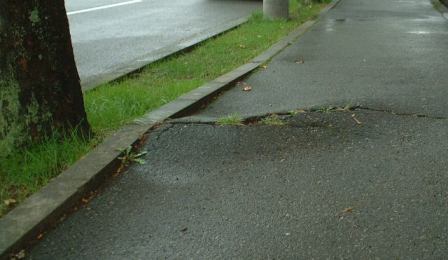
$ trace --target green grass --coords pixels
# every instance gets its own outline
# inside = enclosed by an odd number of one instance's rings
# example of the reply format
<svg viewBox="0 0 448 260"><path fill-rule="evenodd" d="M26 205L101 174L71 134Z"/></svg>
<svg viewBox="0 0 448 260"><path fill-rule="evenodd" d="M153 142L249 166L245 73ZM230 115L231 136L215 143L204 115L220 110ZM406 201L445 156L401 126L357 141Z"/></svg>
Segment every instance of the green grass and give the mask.
<svg viewBox="0 0 448 260"><path fill-rule="evenodd" d="M291 0L291 20L264 21L261 13L255 13L247 23L218 37L206 41L191 51L168 58L145 67L141 72L112 83L105 84L85 94L85 105L90 123L96 135L95 139L89 140L82 140L74 135L65 138L65 142L58 142L58 138L53 137L42 143L25 150L17 151L6 159L0 161L0 215L4 214L9 208L3 202L8 199L13 199L19 202L40 188L60 172L85 154L107 134L129 122L195 88L245 63L266 49L300 24L315 17L324 4L303 5L305 0Z"/></svg>
<svg viewBox="0 0 448 260"><path fill-rule="evenodd" d="M282 126L286 124L282 119L280 119L278 115L274 114L273 114L269 116L264 118L259 122L264 125L277 126Z"/></svg>
<svg viewBox="0 0 448 260"><path fill-rule="evenodd" d="M4 172L0 176L0 213L4 213L8 208L4 202L6 199L13 199L19 202L29 195L36 191L46 184L52 178L59 173L62 169L78 160L81 155L87 153L91 148L91 144L95 142L95 138L89 142L80 138L76 135L72 135L64 138L64 142L59 142L60 138L54 137L49 138L41 144L32 146L26 150L17 152L5 160L0 160L0 169Z"/></svg>
<svg viewBox="0 0 448 260"><path fill-rule="evenodd" d="M243 125L243 120L241 116L239 114L235 113L218 119L216 123L219 125Z"/></svg>

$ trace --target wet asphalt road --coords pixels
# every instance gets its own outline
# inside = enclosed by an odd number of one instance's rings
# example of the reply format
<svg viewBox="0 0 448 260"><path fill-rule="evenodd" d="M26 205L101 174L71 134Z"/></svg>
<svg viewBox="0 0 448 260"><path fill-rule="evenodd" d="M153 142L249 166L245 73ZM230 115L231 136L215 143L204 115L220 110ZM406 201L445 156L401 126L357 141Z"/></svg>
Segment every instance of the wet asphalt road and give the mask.
<svg viewBox="0 0 448 260"><path fill-rule="evenodd" d="M230 24L249 15L255 10L261 8L261 1L229 0L133 0L66 0L66 8L68 13L75 57L83 88L87 89L109 80L180 49L185 45L201 40L212 34L220 32ZM104 8L92 10L92 8Z"/></svg>
<svg viewBox="0 0 448 260"><path fill-rule="evenodd" d="M261 70L245 80L254 87L249 94L236 88L228 91L207 108L189 119L193 120L205 117L220 117L234 112L249 115L314 106L319 107L336 106L355 103L367 108L350 111L321 110L314 112L307 112L284 118L285 126L275 126L258 123L244 126L223 126L195 123L168 123L152 133L143 149L148 151L145 165L135 165L111 182L102 194L47 235L31 252L31 259L339 259L444 259L448 254L448 116L446 76L448 37L442 35L448 31L448 24L426 1L378 0L344 0L298 41L272 60L267 70ZM296 65L295 60L303 56L306 63Z"/></svg>

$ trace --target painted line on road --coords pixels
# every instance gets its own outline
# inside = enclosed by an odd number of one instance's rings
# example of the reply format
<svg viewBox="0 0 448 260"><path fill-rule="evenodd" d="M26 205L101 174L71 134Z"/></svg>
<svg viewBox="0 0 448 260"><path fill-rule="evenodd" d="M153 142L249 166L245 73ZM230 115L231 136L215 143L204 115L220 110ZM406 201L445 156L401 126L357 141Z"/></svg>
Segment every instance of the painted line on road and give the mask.
<svg viewBox="0 0 448 260"><path fill-rule="evenodd" d="M76 11L68 12L67 11L67 15L71 15L83 13L95 11L105 9L121 6L126 5L134 4L142 2L142 0L134 0L130 1L113 4L107 5L90 8Z"/></svg>

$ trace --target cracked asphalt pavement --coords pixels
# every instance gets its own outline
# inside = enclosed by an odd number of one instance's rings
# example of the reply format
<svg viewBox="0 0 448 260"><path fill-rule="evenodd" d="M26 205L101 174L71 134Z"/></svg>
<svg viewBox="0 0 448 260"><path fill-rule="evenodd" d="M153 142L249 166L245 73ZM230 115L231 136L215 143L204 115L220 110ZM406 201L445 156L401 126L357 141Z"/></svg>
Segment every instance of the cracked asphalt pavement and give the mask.
<svg viewBox="0 0 448 260"><path fill-rule="evenodd" d="M29 253L31 259L330 259L444 259L448 254L448 117L446 69L448 65L448 23L426 0L342 0L304 36L273 59L266 70L260 70L244 80L253 87L249 93L233 87L203 110L180 121L169 122L151 133L144 147L146 164L133 166L110 182L96 198L49 233ZM311 107L322 108L303 111L282 117L286 125L278 126L264 124L260 121L241 126L221 126L209 121L237 112L244 117ZM325 108L357 104L350 110ZM296 63L302 56L305 63Z"/></svg>

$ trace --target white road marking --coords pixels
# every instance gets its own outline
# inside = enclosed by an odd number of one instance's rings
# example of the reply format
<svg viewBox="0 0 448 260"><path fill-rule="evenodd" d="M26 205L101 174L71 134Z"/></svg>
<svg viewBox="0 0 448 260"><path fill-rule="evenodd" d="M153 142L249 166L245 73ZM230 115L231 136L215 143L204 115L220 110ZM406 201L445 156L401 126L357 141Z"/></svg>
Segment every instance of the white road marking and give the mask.
<svg viewBox="0 0 448 260"><path fill-rule="evenodd" d="M67 15L71 15L83 13L94 11L111 8L120 6L133 4L142 2L142 0L133 0L131 1L124 2L113 4L107 5L91 8L76 11L68 12L67 11Z"/></svg>

